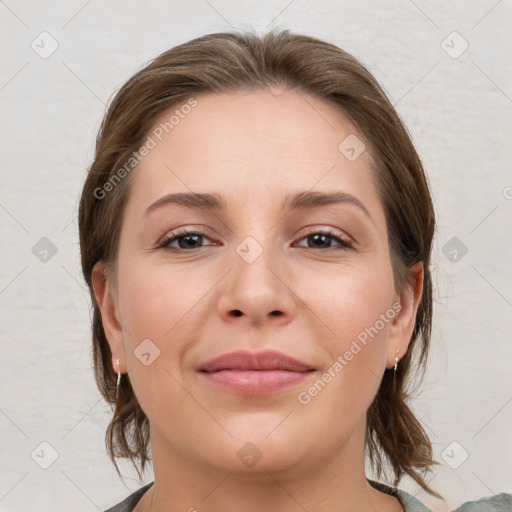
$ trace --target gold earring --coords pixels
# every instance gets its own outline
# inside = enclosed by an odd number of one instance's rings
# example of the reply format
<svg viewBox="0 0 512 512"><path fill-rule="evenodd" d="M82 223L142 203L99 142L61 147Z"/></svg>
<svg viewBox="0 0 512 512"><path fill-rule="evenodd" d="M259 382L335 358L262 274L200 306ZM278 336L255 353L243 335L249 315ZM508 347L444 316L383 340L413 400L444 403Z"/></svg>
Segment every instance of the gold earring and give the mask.
<svg viewBox="0 0 512 512"><path fill-rule="evenodd" d="M397 367L398 363L398 356L396 355L395 357L394 374L396 374ZM397 355L399 351L397 348L396 350L396 353Z"/></svg>

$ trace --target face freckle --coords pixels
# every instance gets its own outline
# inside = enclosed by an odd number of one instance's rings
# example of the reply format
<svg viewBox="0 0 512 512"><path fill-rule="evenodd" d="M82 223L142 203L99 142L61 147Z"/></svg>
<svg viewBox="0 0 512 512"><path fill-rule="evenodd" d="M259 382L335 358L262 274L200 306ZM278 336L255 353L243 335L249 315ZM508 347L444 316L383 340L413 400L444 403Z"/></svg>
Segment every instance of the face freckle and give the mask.
<svg viewBox="0 0 512 512"><path fill-rule="evenodd" d="M397 298L392 273L385 217L370 165L369 148L352 160L340 148L341 142L359 132L340 111L320 100L284 90L276 94L258 91L198 96L196 108L146 156L135 171L123 220L118 259L117 302L129 375L139 402L151 423L153 444L190 455L209 464L238 471L238 460L233 456L248 439L263 453L262 468L290 467L303 460L315 461L329 456L332 446L341 446L355 431L364 434L363 417L376 393L385 367ZM283 387L260 383L268 392L258 394L238 375L241 393L228 389L219 370L210 373L197 369L219 356L238 351L257 353L267 350L277 351L304 364L309 370ZM157 244L163 237L182 236L160 249ZM221 198L224 208L212 208L212 197ZM304 429L315 432L314 438L304 440ZM297 398L303 392L309 397L307 404ZM211 194L200 198L189 195Z"/></svg>

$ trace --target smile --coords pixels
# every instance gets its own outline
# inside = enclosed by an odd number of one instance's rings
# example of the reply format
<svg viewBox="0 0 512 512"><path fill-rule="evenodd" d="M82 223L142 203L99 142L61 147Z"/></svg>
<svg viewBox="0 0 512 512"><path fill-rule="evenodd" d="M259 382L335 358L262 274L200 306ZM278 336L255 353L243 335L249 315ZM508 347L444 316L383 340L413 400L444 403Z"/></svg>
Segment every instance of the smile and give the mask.
<svg viewBox="0 0 512 512"><path fill-rule="evenodd" d="M267 351L256 353L238 351L222 355L203 364L198 369L198 374L210 384L228 392L243 395L255 396L274 393L302 382L316 369L285 354L274 351Z"/></svg>

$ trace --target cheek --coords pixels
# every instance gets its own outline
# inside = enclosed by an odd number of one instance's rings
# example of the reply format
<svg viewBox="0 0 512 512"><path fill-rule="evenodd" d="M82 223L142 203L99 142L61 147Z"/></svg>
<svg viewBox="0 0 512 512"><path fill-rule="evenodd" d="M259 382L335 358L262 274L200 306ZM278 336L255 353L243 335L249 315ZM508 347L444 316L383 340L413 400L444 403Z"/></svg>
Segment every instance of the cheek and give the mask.
<svg viewBox="0 0 512 512"><path fill-rule="evenodd" d="M208 283L207 275L203 272L190 271L184 272L170 266L133 265L123 278L123 284L120 288L120 311L128 329L127 337L132 345L138 343L144 338L150 338L156 343L163 345L164 341L171 339L177 340L175 333L183 328L195 316L195 308L211 287Z"/></svg>
<svg viewBox="0 0 512 512"><path fill-rule="evenodd" d="M317 273L310 273L309 282L304 284L305 298L311 308L325 325L329 327L330 337L329 344L341 348L377 323L377 327L382 335L386 334L389 321L382 325L381 319L391 308L394 295L394 287L390 263L384 259L379 265L367 266L338 266L329 272Z"/></svg>
<svg viewBox="0 0 512 512"><path fill-rule="evenodd" d="M215 282L216 273L210 284L205 272L181 272L168 266L145 265L127 261L119 265L119 305L120 317L123 327L123 336L130 380L141 403L154 402L155 398L160 395L163 385L170 392L177 384L172 377L181 382L182 358L197 334L204 319L205 306L213 307L208 303L207 296Z"/></svg>
<svg viewBox="0 0 512 512"><path fill-rule="evenodd" d="M376 265L373 270L366 268L361 270L354 267L341 269L326 276L315 276L316 287L310 286L307 295L308 307L317 314L324 325L329 327L328 335L316 340L318 348L328 354L328 363L322 370L314 389L304 390L306 394L300 402L315 401L317 407L325 407L323 414L329 414L339 418L361 414L369 406L378 388L382 374L385 368L388 332L397 311L393 310L394 288L390 263L383 260L382 265ZM320 292L320 284L324 284L323 293ZM334 401L336 406L332 407Z"/></svg>

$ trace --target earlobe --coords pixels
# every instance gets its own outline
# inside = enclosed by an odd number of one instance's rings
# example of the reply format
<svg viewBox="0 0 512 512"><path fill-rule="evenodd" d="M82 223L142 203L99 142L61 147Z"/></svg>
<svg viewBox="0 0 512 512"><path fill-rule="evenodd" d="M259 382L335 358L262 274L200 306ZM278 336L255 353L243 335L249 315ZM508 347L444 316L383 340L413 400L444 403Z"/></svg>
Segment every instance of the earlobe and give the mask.
<svg viewBox="0 0 512 512"><path fill-rule="evenodd" d="M126 364L123 335L123 330L118 318L117 304L112 294L107 285L106 272L107 268L106 264L102 262L98 262L94 267L92 271L92 283L96 301L100 310L103 328L112 353L112 363L114 371L123 373L126 372ZM119 359L119 364L116 363Z"/></svg>
<svg viewBox="0 0 512 512"><path fill-rule="evenodd" d="M391 368L395 366L395 358L401 359L407 351L411 339L415 324L417 311L422 298L423 288L424 267L422 261L409 268L409 276L408 283L399 295L400 308L393 321L390 329L387 354L386 367Z"/></svg>

